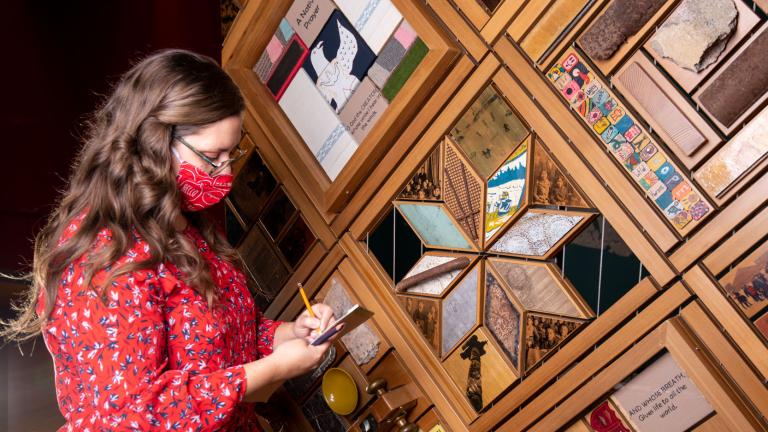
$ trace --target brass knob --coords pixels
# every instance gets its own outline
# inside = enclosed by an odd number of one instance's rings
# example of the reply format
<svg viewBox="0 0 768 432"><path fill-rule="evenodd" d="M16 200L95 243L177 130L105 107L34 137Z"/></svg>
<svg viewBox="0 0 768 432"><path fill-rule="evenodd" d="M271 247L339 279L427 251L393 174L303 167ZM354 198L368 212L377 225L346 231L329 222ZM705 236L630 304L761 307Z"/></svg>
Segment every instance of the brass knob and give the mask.
<svg viewBox="0 0 768 432"><path fill-rule="evenodd" d="M387 392L387 384L386 379L380 378L375 380L366 386L366 393L373 395L378 395L380 396Z"/></svg>
<svg viewBox="0 0 768 432"><path fill-rule="evenodd" d="M399 427L398 432L418 432L419 428L416 424L412 423L408 423Z"/></svg>

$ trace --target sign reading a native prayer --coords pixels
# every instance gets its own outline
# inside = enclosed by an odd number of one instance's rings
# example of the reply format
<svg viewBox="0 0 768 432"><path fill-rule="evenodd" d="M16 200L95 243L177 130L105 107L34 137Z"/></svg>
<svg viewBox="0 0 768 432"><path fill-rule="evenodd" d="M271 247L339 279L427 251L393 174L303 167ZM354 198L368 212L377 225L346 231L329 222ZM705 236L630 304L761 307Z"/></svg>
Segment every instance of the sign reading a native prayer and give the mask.
<svg viewBox="0 0 768 432"><path fill-rule="evenodd" d="M678 365L670 354L666 353L615 392L612 397L623 413L640 432L648 431L683 432L711 413L713 409L691 379Z"/></svg>

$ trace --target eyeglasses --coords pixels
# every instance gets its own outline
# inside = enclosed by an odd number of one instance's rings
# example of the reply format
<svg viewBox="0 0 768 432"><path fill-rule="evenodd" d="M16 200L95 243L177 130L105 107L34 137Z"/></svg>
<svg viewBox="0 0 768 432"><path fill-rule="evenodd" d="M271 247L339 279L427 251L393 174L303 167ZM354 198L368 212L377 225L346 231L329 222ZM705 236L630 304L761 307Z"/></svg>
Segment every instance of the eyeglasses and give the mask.
<svg viewBox="0 0 768 432"><path fill-rule="evenodd" d="M230 153L230 158L220 163L215 162L191 145L182 137L175 134L174 138L184 145L211 166L209 173L209 175L214 176L218 175L225 169L240 159L247 154L247 150L242 149L239 143Z"/></svg>

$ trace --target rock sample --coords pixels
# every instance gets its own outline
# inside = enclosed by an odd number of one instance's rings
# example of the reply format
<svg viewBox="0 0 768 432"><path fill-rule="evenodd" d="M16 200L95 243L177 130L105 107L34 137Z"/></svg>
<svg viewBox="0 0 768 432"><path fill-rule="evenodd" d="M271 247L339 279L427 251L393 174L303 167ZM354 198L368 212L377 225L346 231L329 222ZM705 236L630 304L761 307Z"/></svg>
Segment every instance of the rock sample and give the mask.
<svg viewBox="0 0 768 432"><path fill-rule="evenodd" d="M763 58L768 50L768 31L763 30L750 41L748 46L738 53L719 75L712 79L711 83L701 91L698 101L714 118L729 129L739 118L763 96L768 88L768 63Z"/></svg>
<svg viewBox="0 0 768 432"><path fill-rule="evenodd" d="M716 61L725 48L728 41L734 32L738 21L738 12L733 0L684 0L658 30L651 40L651 47L660 56L668 58L681 67L695 72L699 72Z"/></svg>
<svg viewBox="0 0 768 432"><path fill-rule="evenodd" d="M600 17L595 22L579 39L579 44L592 59L599 60L608 60L628 38L640 30L665 2L665 0L614 0Z"/></svg>

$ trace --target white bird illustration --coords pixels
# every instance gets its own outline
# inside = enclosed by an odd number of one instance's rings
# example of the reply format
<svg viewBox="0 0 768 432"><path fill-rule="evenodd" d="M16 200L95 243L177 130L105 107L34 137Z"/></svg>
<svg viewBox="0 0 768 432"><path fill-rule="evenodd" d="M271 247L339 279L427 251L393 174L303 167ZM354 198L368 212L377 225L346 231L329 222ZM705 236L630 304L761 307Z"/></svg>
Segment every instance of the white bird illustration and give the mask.
<svg viewBox="0 0 768 432"><path fill-rule="evenodd" d="M355 88L359 85L360 81L357 77L351 74L353 63L358 51L358 44L354 35L337 21L340 43L335 57L329 62L324 55L322 41L318 43L311 53L311 62L313 67L318 74L317 86L321 93L328 102L334 101L336 105L336 112L339 112Z"/></svg>

